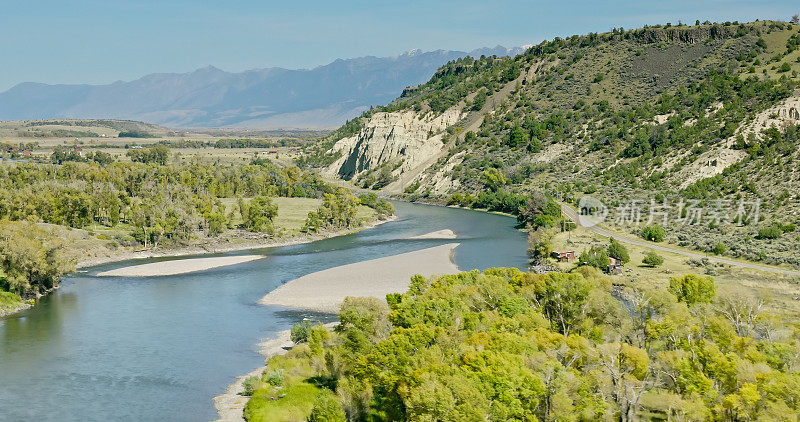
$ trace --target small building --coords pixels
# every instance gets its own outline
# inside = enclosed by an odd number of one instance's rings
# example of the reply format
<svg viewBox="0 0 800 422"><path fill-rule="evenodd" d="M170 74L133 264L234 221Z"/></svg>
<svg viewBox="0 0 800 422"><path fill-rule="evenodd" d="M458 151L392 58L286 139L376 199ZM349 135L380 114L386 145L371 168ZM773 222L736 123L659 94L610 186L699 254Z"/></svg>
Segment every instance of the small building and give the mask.
<svg viewBox="0 0 800 422"><path fill-rule="evenodd" d="M624 268L621 261L613 257L609 257L610 262L605 271L609 274L618 275L623 275Z"/></svg>
<svg viewBox="0 0 800 422"><path fill-rule="evenodd" d="M272 153L277 154L278 152L278 150L276 149L271 149L273 150L269 150L268 153Z"/></svg>
<svg viewBox="0 0 800 422"><path fill-rule="evenodd" d="M561 262L564 262L569 261L576 258L575 252L570 250L571 251L553 251L552 253L552 257L557 260Z"/></svg>

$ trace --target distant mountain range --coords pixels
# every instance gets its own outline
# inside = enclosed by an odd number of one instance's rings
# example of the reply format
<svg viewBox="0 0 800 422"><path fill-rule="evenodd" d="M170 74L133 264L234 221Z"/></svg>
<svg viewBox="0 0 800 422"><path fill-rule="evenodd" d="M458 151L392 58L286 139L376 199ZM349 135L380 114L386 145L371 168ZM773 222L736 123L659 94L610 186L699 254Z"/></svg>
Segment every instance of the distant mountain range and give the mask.
<svg viewBox="0 0 800 422"><path fill-rule="evenodd" d="M392 57L365 57L335 61L312 69L292 70L280 68L257 69L238 73L229 73L211 66L188 73L167 73L151 74L130 82L117 82L106 85L55 85L28 82L17 85L0 95L0 120L26 120L56 118L92 118L137 120L173 127L239 127L254 128L335 127L360 114L373 105L384 105L399 95L404 88L426 82L438 68L447 62L465 56L517 55L523 49L498 46L468 52L439 50L428 52L414 50Z"/></svg>

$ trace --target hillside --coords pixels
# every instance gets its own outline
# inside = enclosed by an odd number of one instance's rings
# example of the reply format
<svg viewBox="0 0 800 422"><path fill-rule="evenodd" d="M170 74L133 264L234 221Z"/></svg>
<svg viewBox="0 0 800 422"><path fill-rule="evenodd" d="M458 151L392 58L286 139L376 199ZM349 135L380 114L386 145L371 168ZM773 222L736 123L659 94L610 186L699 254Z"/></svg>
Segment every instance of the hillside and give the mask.
<svg viewBox="0 0 800 422"><path fill-rule="evenodd" d="M605 221L637 235L656 210L654 222L666 227L668 242L695 249L774 264L800 265L800 238L794 231L800 208L797 138L800 119L800 92L796 91L800 64L800 27L782 22L763 22L655 26L546 41L513 58L456 59L443 67L425 84L407 89L389 105L368 111L333 134L309 162L324 167L324 171L362 186L434 201L517 213L526 200L517 195L541 192L577 205L585 194L598 198L610 209Z"/></svg>
<svg viewBox="0 0 800 422"><path fill-rule="evenodd" d="M138 120L174 127L224 127L228 126L258 128L295 127L335 127L376 104L385 104L400 94L404 87L424 82L441 66L449 61L471 54L503 55L519 53L520 49L508 49L499 46L470 52L437 50L430 52L412 51L393 57L364 57L344 60L339 59L329 64L311 69L292 70L280 68L259 69L238 73L226 72L211 66L184 74L151 74L130 82L117 82L107 85L51 85L39 83L22 83L0 94L0 120L22 120L60 118L77 118Z"/></svg>
<svg viewBox="0 0 800 422"><path fill-rule="evenodd" d="M136 137L158 137L175 136L181 133L157 125L134 121L103 119L94 120L84 119L51 119L47 120L11 121L0 122L0 142L6 142L10 140L26 142L36 142L45 139L71 140L77 138L96 138L100 139L121 137L130 139Z"/></svg>

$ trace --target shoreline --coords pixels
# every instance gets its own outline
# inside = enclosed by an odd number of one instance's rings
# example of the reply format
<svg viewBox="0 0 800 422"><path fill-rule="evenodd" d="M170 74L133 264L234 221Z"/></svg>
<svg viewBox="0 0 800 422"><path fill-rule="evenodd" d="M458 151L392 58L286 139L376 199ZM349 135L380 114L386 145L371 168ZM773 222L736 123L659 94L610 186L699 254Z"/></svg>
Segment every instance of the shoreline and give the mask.
<svg viewBox="0 0 800 422"><path fill-rule="evenodd" d="M373 275L377 273L394 273L414 262L423 263L422 271L411 271L431 277L442 270L447 273L460 271L453 261L454 250L461 243L449 243L438 246L339 266L309 274L285 283L263 297L258 303L263 306L275 305L292 309L300 309L338 313L338 306L342 298L335 292L346 291L346 296L384 297L388 291L407 291L412 274L403 274L398 277L389 277L382 281L376 281ZM218 421L229 422L244 422L243 409L250 397L242 396L244 380L251 376L257 376L267 369L266 361L272 356L284 353L294 345L290 338L290 329L278 333L276 337L258 344L259 352L265 359L265 364L243 375L235 376L235 381L226 388L223 393L211 399L218 414ZM428 239L455 238L455 233L448 229L428 233L410 238ZM308 294L312 294L316 297L324 297L321 303L310 304ZM325 326L330 328L337 323L330 323ZM431 260L426 264L422 262L426 258ZM337 285L346 280L346 286ZM363 284L366 279L369 286Z"/></svg>
<svg viewBox="0 0 800 422"><path fill-rule="evenodd" d="M264 365L261 366L243 375L236 376L234 382L226 387L224 392L212 398L213 405L218 415L217 422L244 422L243 411L249 397L241 394L244 390L243 384L244 380L251 376L259 376L268 368L266 364L269 359L274 356L286 353L293 348L296 344L290 339L291 329L278 332L275 337L268 338L263 340L257 345L259 354L264 358ZM338 322L323 324L327 329L331 330Z"/></svg>
<svg viewBox="0 0 800 422"><path fill-rule="evenodd" d="M277 247L282 247L310 243L317 241L343 236L374 228L386 223L394 221L398 218L395 214L383 220L376 220L358 227L323 233L311 235L301 235L279 240L271 239L263 241L253 241L232 245L205 247L200 245L179 247L172 249L153 251L126 251L119 254L105 257L96 257L81 261L76 264L76 269L81 269L101 265L131 260L157 258L222 254L225 253Z"/></svg>
<svg viewBox="0 0 800 422"><path fill-rule="evenodd" d="M290 338L290 334L291 330L285 330L277 333L276 337L267 339L258 344L258 353L262 355L265 364L243 375L236 376L234 382L229 385L225 388L224 392L212 398L213 404L218 416L217 421L232 422L244 421L243 413L244 407L250 398L241 394L244 390L243 384L244 380L251 376L259 376L263 371L267 369L266 362L270 357L284 353L291 349L294 345Z"/></svg>
<svg viewBox="0 0 800 422"><path fill-rule="evenodd" d="M142 259L176 257L187 256L185 257L203 256L256 249L290 246L304 244L326 239L343 236L374 228L386 223L397 220L398 216L394 214L383 220L377 219L358 227L311 235L302 235L280 240L245 242L235 245L229 245L218 247L205 248L201 246L180 247L162 251L141 251L137 252L127 251L118 254L105 257L95 257L76 263L75 270L118 262ZM34 307L35 303L21 306L12 310L0 312L0 318L4 318Z"/></svg>

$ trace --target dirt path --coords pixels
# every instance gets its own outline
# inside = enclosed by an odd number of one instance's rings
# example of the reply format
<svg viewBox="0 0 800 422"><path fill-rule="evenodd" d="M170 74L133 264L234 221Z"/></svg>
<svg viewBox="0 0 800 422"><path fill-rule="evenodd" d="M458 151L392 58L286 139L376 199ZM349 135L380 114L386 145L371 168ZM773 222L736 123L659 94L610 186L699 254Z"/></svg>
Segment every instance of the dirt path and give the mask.
<svg viewBox="0 0 800 422"><path fill-rule="evenodd" d="M647 241L618 234L610 231L598 226L586 226L582 224L575 209L566 204L561 203L562 212L571 220L585 229L604 237L614 238L619 242L648 248L660 251L673 253L696 259L707 259L712 262L720 263L737 267L757 270L771 273L795 276L800 276L800 271L792 270L746 262L720 257L712 256L708 256L704 254L663 246Z"/></svg>

